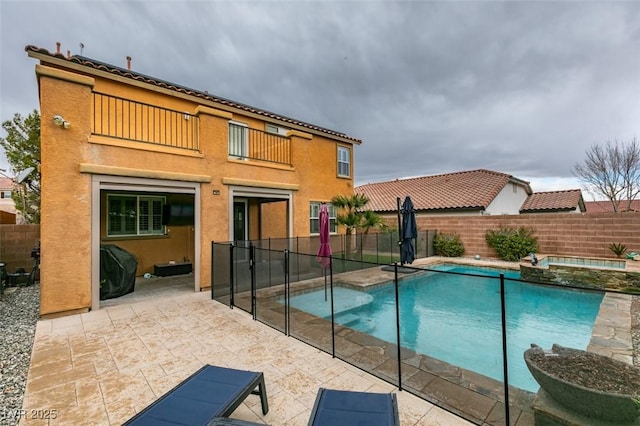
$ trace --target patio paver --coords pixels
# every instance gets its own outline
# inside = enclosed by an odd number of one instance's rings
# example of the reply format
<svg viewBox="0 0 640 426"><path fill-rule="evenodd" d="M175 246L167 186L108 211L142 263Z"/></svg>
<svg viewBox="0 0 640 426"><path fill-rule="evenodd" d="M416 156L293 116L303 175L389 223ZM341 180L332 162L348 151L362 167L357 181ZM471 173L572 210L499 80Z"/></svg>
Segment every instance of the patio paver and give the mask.
<svg viewBox="0 0 640 426"><path fill-rule="evenodd" d="M264 372L269 398L270 412L262 416L258 397L249 397L231 416L243 420L276 425L306 425L319 387L378 392L397 392L402 425L466 425L470 423L407 392L400 392L392 385L310 346L251 319L250 315L211 300L209 292L180 294L122 304L83 314L41 321L37 325L31 364L23 405L24 415L19 424L110 425L120 424L173 387L201 366L208 363L223 366Z"/></svg>

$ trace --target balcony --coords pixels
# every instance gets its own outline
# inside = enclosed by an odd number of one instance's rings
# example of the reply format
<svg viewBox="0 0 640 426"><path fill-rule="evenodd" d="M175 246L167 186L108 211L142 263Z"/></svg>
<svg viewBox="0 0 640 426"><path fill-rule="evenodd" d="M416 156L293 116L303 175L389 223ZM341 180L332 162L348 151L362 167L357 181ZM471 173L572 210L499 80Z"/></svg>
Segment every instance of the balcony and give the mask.
<svg viewBox="0 0 640 426"><path fill-rule="evenodd" d="M94 135L185 149L199 151L198 125L199 117L185 112L163 108L148 104L101 93L93 92L93 107L92 134Z"/></svg>
<svg viewBox="0 0 640 426"><path fill-rule="evenodd" d="M290 138L274 133L248 128L247 126L234 123L229 123L229 157L236 159L261 161L266 162L283 165L291 166L291 149Z"/></svg>

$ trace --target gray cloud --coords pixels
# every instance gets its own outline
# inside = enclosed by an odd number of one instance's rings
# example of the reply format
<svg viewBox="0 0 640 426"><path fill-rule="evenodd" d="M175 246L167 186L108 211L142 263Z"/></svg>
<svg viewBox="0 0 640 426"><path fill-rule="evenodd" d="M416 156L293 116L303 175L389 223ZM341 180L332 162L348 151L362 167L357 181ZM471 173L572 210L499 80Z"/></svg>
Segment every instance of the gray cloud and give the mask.
<svg viewBox="0 0 640 426"><path fill-rule="evenodd" d="M364 140L356 150L356 183L478 168L487 168L530 178L571 178L571 166L580 161L589 145L612 139L626 140L638 135L640 111L640 2L369 2L362 1L320 2L257 1L245 2L159 1L155 2L7 1L0 3L1 34L0 119L9 119L15 111L25 114L38 105L34 63L24 52L24 45L33 44L53 50L58 40L74 54L80 53L79 42L85 43L84 56L123 67L129 54L136 71L346 133Z"/></svg>

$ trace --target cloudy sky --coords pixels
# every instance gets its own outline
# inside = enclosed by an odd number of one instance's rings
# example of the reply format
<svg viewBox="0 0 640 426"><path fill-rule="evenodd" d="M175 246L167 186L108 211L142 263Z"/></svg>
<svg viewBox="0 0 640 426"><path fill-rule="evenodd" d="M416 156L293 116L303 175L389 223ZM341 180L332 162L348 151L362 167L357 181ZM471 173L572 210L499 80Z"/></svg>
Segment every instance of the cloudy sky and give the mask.
<svg viewBox="0 0 640 426"><path fill-rule="evenodd" d="M17 112L25 115L39 106L34 68L37 61L28 58L23 48L30 44L53 51L58 40L63 50L126 68L126 56L132 56L132 70L348 134L364 141L355 150L355 184L482 168L504 172L531 182L534 191L579 188L571 173L572 166L583 160L586 148L594 144L640 137L640 1L561 1L396 1L24 1L0 0L0 118L3 122ZM6 160L0 158L0 168L6 168Z"/></svg>

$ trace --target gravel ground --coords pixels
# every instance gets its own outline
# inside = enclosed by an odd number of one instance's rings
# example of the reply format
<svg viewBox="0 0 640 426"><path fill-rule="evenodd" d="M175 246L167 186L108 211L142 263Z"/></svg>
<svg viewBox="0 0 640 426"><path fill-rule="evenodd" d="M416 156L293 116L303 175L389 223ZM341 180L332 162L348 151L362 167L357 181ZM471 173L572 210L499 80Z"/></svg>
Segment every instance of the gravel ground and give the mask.
<svg viewBox="0 0 640 426"><path fill-rule="evenodd" d="M16 288L14 293L6 293L0 300L0 368L0 425L13 425L17 423L17 417L16 410L21 410L29 366L36 325L39 318L39 283L30 286ZM8 288L9 292L15 288Z"/></svg>

